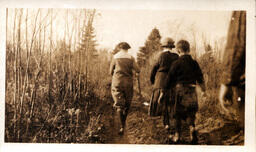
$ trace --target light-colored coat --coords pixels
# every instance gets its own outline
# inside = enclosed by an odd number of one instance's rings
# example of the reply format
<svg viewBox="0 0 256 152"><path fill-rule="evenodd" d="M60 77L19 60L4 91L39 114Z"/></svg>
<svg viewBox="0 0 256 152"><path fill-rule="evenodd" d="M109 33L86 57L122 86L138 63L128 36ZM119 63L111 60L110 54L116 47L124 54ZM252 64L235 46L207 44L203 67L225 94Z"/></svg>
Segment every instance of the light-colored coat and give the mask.
<svg viewBox="0 0 256 152"><path fill-rule="evenodd" d="M134 69L137 73L138 72L140 71L138 66L136 62L135 61L134 57L131 56L131 55L124 51L121 51L114 55L114 56L110 66L110 73L112 76L112 86L123 86L132 85L133 71Z"/></svg>
<svg viewBox="0 0 256 152"><path fill-rule="evenodd" d="M118 108L123 109L129 108L133 95L133 71L134 69L137 73L138 72L140 71L136 62L134 58L125 51L121 50L121 51L115 54L111 64L110 67L110 73L112 76L112 81L111 90L112 96L114 100L114 106Z"/></svg>

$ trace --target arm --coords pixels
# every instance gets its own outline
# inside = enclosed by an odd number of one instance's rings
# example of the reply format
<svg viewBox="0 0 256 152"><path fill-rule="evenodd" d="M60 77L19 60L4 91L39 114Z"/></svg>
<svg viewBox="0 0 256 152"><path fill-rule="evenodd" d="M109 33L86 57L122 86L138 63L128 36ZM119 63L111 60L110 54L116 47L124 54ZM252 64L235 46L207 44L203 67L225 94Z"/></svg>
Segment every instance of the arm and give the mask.
<svg viewBox="0 0 256 152"><path fill-rule="evenodd" d="M111 62L110 66L110 70L109 71L111 76L113 76L115 67L115 61L114 58Z"/></svg>
<svg viewBox="0 0 256 152"><path fill-rule="evenodd" d="M133 68L136 73L139 73L140 71L140 69L134 58L132 58L133 60Z"/></svg>
<svg viewBox="0 0 256 152"><path fill-rule="evenodd" d="M204 79L201 68L200 68L199 64L195 61L195 65L197 70L196 69L197 75L197 80L196 80L200 87L203 92L205 92L205 86Z"/></svg>
<svg viewBox="0 0 256 152"><path fill-rule="evenodd" d="M168 72L166 83L167 83L167 89L168 89L172 88L176 81L176 73L177 65L175 61L170 68Z"/></svg>
<svg viewBox="0 0 256 152"><path fill-rule="evenodd" d="M155 75L156 75L158 68L159 70L159 65L160 67L158 60L153 66L152 70L151 71L150 78L151 84L154 84L155 79Z"/></svg>

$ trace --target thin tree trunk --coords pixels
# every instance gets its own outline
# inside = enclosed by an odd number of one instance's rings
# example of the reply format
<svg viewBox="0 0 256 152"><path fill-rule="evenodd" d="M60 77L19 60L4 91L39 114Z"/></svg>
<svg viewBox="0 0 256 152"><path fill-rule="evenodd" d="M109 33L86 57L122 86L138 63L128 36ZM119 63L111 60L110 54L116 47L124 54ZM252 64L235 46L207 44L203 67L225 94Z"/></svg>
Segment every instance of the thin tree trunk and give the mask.
<svg viewBox="0 0 256 152"><path fill-rule="evenodd" d="M16 50L17 52L16 56L17 60L16 65L17 85L17 95L19 99L20 96L20 85L21 87L20 81L20 77L21 61L21 57L20 52L21 48L20 43L21 45L21 21L23 13L23 9L20 10L19 20L18 27L18 31L17 40L18 38ZM21 121L22 117L21 113L18 118L19 119L18 136L18 141L20 141L20 138L21 128L22 130L21 125ZM22 108L22 106L19 107Z"/></svg>
<svg viewBox="0 0 256 152"><path fill-rule="evenodd" d="M15 9L14 21L13 36L13 46L12 46L14 54L14 65L13 63L14 67L14 99L13 97L15 107L14 114L14 121L15 119L14 128L14 138L16 139L17 134L16 130L17 132L17 110L18 112L17 107L18 109L17 102L18 104L17 97L17 53L15 45L15 39L16 23L17 9Z"/></svg>
<svg viewBox="0 0 256 152"><path fill-rule="evenodd" d="M32 34L30 46L27 58L26 63L25 79L23 85L23 90L20 102L20 109L19 113L21 117L22 116L23 110L24 99L27 88L29 81L29 76L28 71L29 73L29 68L31 53L35 37L36 32L36 28L37 18L39 14L40 10L40 8L37 12L34 24L33 32ZM20 118L19 125L21 125L21 120Z"/></svg>
<svg viewBox="0 0 256 152"><path fill-rule="evenodd" d="M74 27L75 31L74 36L74 41L73 45L74 44L73 50L75 53L76 49L76 45L77 35L79 29L77 27L78 24L77 21L78 20L76 16L75 18L75 22ZM73 77L73 73L71 69L71 77L72 89L71 87L72 92L72 96L76 95L75 94L74 89L75 91L74 82L75 77L74 79ZM73 67L75 64L74 62Z"/></svg>
<svg viewBox="0 0 256 152"><path fill-rule="evenodd" d="M34 110L36 98L37 88L38 90L39 77L42 71L41 65L42 63L43 56L41 46L41 39L42 33L41 35L42 29L42 23L43 25L42 18L42 14L40 11L39 31L38 40L39 38L38 46L38 50L39 50L37 55L41 56L40 57L40 59L37 70L38 70L35 76L34 80L34 84L31 95L30 100L30 106L29 117L27 123L26 131L26 135L28 134L29 126L31 121L31 117L32 118L34 114ZM44 35L43 46L45 42L45 26L47 25L44 25ZM43 48L44 50L44 45Z"/></svg>
<svg viewBox="0 0 256 152"><path fill-rule="evenodd" d="M84 91L85 95L87 91L88 79L88 62L89 64L88 59L88 54L89 38L86 34L88 34L90 22L90 15L89 18L87 25L84 25L84 29L86 42L85 51L84 49L85 58L84 56L85 60L84 59L85 66L84 66L85 68L85 86ZM85 12L85 17L86 15L86 10ZM86 20L83 22L86 23Z"/></svg>
<svg viewBox="0 0 256 152"><path fill-rule="evenodd" d="M8 37L8 25L9 27L8 22L8 8L6 8L6 48L8 45L9 40ZM6 69L6 78L7 78L11 77L10 76L9 71L8 73ZM5 84L5 90L7 90L7 79L6 79ZM8 58L9 61L8 62L12 63L12 57ZM8 52L11 52L10 50L12 49L8 49ZM7 63L5 68L7 69ZM7 59L7 54L6 57ZM13 53L9 53L11 54Z"/></svg>
<svg viewBox="0 0 256 152"><path fill-rule="evenodd" d="M52 56L53 41L52 36L53 38L53 9L51 9L51 13L50 26L50 50L49 65L49 85L48 92L48 96L50 107L50 109L54 107L51 107L56 105L52 104L52 99L51 90L53 85L52 84L52 58L51 60ZM48 137L47 142L51 141L50 140L51 134L51 130L48 130Z"/></svg>
<svg viewBox="0 0 256 152"><path fill-rule="evenodd" d="M73 95L72 92L72 73L71 66L72 66L71 62L71 58L72 52L71 51L72 47L71 49L72 44L72 40L74 31L76 24L75 20L72 27L71 35L69 35L70 33L68 32L69 38L69 43L68 41L69 48L68 46L69 54L69 65L68 63L69 70L68 85L68 90L71 94L71 96ZM67 29L69 29L68 24L68 19L67 22ZM67 12L67 17L68 15L68 10Z"/></svg>
<svg viewBox="0 0 256 152"><path fill-rule="evenodd" d="M82 67L81 62L81 57L82 53L81 52L81 48L79 48L79 74L78 78L79 76L78 80L79 78L78 83L78 88L79 86L78 93L78 98L80 101L81 95L81 65ZM78 23L78 28L79 32L78 33L79 37L81 37L81 34L80 29L81 31L80 26L80 19ZM79 16L81 16L82 12L82 9L81 11ZM81 41L81 38L80 39Z"/></svg>
<svg viewBox="0 0 256 152"><path fill-rule="evenodd" d="M52 62L51 58L52 54L52 46L53 48L52 44L53 46L52 41L53 41L52 38L53 34L52 27L53 29L52 22L53 11L51 8L51 14L50 29L50 50L49 65L49 82L48 95L50 106L52 102L51 92L52 84Z"/></svg>

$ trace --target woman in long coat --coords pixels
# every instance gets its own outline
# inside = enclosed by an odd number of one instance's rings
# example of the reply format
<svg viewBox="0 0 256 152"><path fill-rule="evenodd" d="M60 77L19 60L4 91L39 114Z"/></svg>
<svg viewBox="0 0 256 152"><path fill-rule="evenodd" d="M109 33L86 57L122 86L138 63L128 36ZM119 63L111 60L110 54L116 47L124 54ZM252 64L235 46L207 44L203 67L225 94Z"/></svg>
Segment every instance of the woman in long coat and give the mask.
<svg viewBox="0 0 256 152"><path fill-rule="evenodd" d="M151 84L153 84L153 91L150 103L149 115L152 116L159 116L164 115L163 123L164 123L166 129L169 129L169 112L171 112L167 109L169 108L172 97L171 98L172 95L171 90L167 90L166 81L167 76L169 69L174 61L178 59L179 55L173 52L172 53L172 48L174 48L175 47L173 39L168 37L164 39L163 38L162 46L163 50L157 59L154 65L153 66L150 77Z"/></svg>

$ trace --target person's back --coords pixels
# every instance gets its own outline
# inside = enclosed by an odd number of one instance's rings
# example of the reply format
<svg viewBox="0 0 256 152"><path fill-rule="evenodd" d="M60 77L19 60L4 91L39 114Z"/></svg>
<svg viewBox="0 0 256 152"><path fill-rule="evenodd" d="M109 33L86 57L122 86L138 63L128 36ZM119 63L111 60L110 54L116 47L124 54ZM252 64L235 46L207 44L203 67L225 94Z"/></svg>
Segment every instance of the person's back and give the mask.
<svg viewBox="0 0 256 152"><path fill-rule="evenodd" d="M132 56L128 54L128 49L130 49L130 45L126 42L122 42L117 45L114 57L111 63L110 68L110 73L112 76L112 80L111 91L114 102L114 107L116 108L120 122L120 127L119 134L123 135L126 120L130 106L133 96L133 71L131 70L135 70L135 72L139 73L140 71L137 64Z"/></svg>
<svg viewBox="0 0 256 152"><path fill-rule="evenodd" d="M179 56L175 53L173 53L167 50L166 50L162 52L157 60L157 61L153 67L151 74L151 75L150 79L152 84L154 84L153 88L158 89L165 89L167 87L166 84L166 80L169 69L174 61L178 59Z"/></svg>
<svg viewBox="0 0 256 152"><path fill-rule="evenodd" d="M161 46L163 50L159 56L158 56L156 61L153 66L151 71L150 78L151 83L153 86L153 90L150 102L149 111L149 116L153 116L151 117L163 115L163 123L165 127L168 131L169 132L170 121L169 120L169 111L170 103L172 102L172 98L173 94L171 90L167 90L167 85L166 81L168 72L173 62L179 58L178 54L174 53L172 49L175 48L174 41L171 37L167 37L161 42Z"/></svg>
<svg viewBox="0 0 256 152"><path fill-rule="evenodd" d="M159 67L158 72L166 72L166 74L169 70L171 64L174 60L178 59L179 55L178 57L178 54L174 53L171 52L167 50L167 51L162 52L159 60Z"/></svg>
<svg viewBox="0 0 256 152"><path fill-rule="evenodd" d="M172 109L172 116L175 120L175 135L170 136L173 142L177 144L180 140L181 128L181 120L186 120L189 126L190 132L190 141L192 144L196 144L198 140L197 137L197 132L195 128L195 122L196 114L198 110L198 105L197 96L195 88L195 84L199 84L202 90L205 91L205 87L204 82L203 75L197 61L193 60L190 54L190 45L188 41L184 40L180 40L177 44L177 50L180 55L179 59L174 62L171 67L168 73L167 82L169 88L175 87L175 101L174 105Z"/></svg>
<svg viewBox="0 0 256 152"><path fill-rule="evenodd" d="M192 55L181 55L179 59L174 62L172 67L171 71L174 71L173 72L170 79L172 79L178 84L178 83L185 84L190 84L192 85L197 83L195 82L202 83L203 81L203 76L200 68L197 62L198 61L193 60L191 56Z"/></svg>
<svg viewBox="0 0 256 152"><path fill-rule="evenodd" d="M125 51L121 51L114 55L114 57L112 63L112 68L114 65L114 69L111 69L111 73L113 76L112 81L112 85L120 85L124 86L128 85L132 83L133 74L132 71L134 68L133 66L134 62L135 62L133 57L126 52Z"/></svg>

